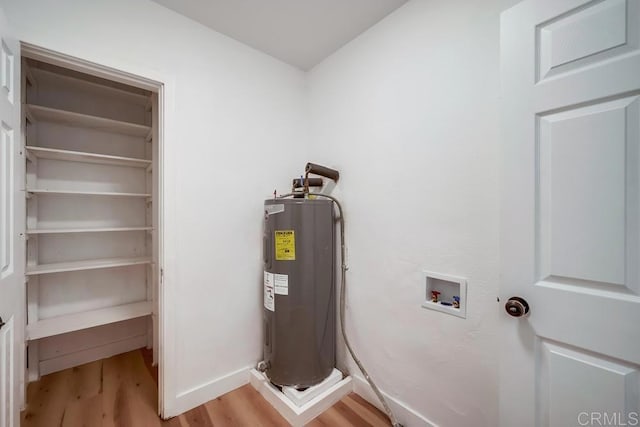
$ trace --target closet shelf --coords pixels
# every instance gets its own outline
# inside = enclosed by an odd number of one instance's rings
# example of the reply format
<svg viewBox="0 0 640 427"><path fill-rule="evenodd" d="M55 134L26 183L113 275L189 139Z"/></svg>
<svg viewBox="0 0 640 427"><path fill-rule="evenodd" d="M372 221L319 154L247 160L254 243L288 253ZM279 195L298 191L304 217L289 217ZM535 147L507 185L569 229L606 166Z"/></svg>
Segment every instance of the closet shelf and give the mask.
<svg viewBox="0 0 640 427"><path fill-rule="evenodd" d="M109 232L118 232L141 231L152 231L154 227L140 226L138 227L113 227L91 228L71 228L65 229L65 228L31 229L27 229L26 233L29 235L50 234L80 233Z"/></svg>
<svg viewBox="0 0 640 427"><path fill-rule="evenodd" d="M110 268L135 265L149 264L153 263L150 257L133 257L131 258L118 258L98 259L57 263L34 265L27 265L26 272L26 276L53 273L79 271L88 270Z"/></svg>
<svg viewBox="0 0 640 427"><path fill-rule="evenodd" d="M33 117L36 121L40 120L53 122L75 127L89 128L139 137L146 137L149 133L152 127L143 125L77 113L69 111L29 104L26 107L27 117Z"/></svg>
<svg viewBox="0 0 640 427"><path fill-rule="evenodd" d="M27 324L26 331L28 340L35 340L56 335L113 323L132 319L145 316L152 314L152 303L147 301L133 303L66 315L40 320L32 324Z"/></svg>
<svg viewBox="0 0 640 427"><path fill-rule="evenodd" d="M98 192L67 190L58 190L36 189L26 189L27 193L36 194L67 195L75 195L98 196L125 197L138 197L145 198L151 197L151 194L147 193L130 193L108 192Z"/></svg>
<svg viewBox="0 0 640 427"><path fill-rule="evenodd" d="M84 152L65 150L31 146L26 146L28 152L33 154L37 158L45 159L69 161L107 165L134 167L146 168L151 166L151 160L133 158L100 154Z"/></svg>
<svg viewBox="0 0 640 427"><path fill-rule="evenodd" d="M150 95L145 95L141 93L136 93L117 87L106 84L104 82L92 81L82 78L75 74L67 75L59 74L53 71L34 67L33 72L39 80L42 80L44 84L51 86L57 86L61 85L68 90L69 86L73 87L72 91L75 90L81 91L87 94L99 94L101 97L106 96L113 99L126 100L132 104L142 106L146 106L150 101Z"/></svg>

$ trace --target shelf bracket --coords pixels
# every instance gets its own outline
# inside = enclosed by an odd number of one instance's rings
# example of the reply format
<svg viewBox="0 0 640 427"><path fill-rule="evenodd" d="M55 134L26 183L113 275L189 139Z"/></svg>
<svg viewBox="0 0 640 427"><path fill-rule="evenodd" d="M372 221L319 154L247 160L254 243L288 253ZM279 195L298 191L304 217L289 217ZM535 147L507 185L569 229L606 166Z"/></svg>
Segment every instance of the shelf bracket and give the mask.
<svg viewBox="0 0 640 427"><path fill-rule="evenodd" d="M21 64L26 78L27 83L31 86L35 88L37 88L37 82L31 70L31 68L25 60L23 59Z"/></svg>
<svg viewBox="0 0 640 427"><path fill-rule="evenodd" d="M29 162L34 163L36 162L36 158L33 155L29 150L25 148L23 151L25 153L25 157Z"/></svg>
<svg viewBox="0 0 640 427"><path fill-rule="evenodd" d="M26 120L31 124L36 124L36 121L31 111L27 108L24 109L25 113Z"/></svg>
<svg viewBox="0 0 640 427"><path fill-rule="evenodd" d="M151 128L145 138L145 141L149 143L152 141L153 137L153 131Z"/></svg>

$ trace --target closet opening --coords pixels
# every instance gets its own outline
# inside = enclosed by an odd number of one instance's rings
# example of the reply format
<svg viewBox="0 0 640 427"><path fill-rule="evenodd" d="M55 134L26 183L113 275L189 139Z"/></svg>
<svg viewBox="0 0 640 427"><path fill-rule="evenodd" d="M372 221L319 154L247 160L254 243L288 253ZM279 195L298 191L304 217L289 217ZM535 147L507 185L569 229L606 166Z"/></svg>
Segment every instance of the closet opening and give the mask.
<svg viewBox="0 0 640 427"><path fill-rule="evenodd" d="M75 410L100 412L102 417L118 417L118 402L124 392L129 402L148 406L143 410L160 412L158 383L159 347L159 283L162 273L162 234L161 198L162 168L161 83L29 45L23 44L21 61L22 145L25 156L25 175L26 211L15 214L25 215L26 350L25 379L27 387L23 425L29 425L29 419L42 423L44 416L55 426Z"/></svg>

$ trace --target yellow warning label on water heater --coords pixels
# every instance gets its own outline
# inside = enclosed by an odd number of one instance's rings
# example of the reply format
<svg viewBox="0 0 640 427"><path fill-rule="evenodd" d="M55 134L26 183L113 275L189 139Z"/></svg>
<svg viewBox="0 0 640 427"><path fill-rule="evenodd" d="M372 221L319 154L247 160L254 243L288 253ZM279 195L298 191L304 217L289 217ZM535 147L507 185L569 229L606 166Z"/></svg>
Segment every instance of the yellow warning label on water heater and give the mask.
<svg viewBox="0 0 640 427"><path fill-rule="evenodd" d="M275 259L279 261L295 260L295 234L294 230L275 230Z"/></svg>

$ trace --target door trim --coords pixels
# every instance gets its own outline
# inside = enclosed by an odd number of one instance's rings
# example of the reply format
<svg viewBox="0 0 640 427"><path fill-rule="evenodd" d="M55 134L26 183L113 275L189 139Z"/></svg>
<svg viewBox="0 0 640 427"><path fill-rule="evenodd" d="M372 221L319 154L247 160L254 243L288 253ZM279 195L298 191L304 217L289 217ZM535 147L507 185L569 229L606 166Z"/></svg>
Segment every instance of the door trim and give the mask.
<svg viewBox="0 0 640 427"><path fill-rule="evenodd" d="M175 105L174 76L144 67L139 64L103 64L87 60L40 46L21 41L21 57L30 58L98 77L107 79L154 92L158 94L158 226L158 263L155 267L158 284L158 405L159 415L163 418L173 417L176 404L175 371L166 368L176 365L175 339L176 335L173 307L169 302L174 300L173 284L175 255L169 248L175 248L175 204L164 202L175 199L175 185L166 183L174 183L175 169L170 163L170 159L175 158L173 125L175 111L173 107Z"/></svg>

